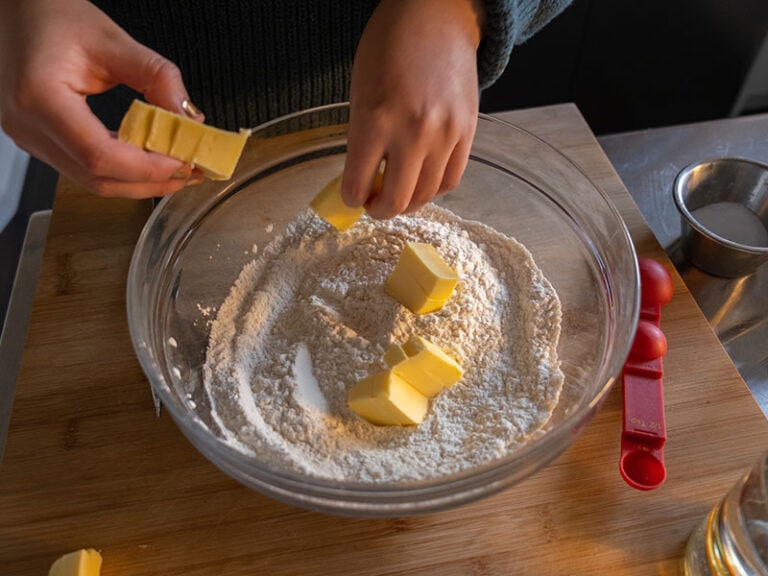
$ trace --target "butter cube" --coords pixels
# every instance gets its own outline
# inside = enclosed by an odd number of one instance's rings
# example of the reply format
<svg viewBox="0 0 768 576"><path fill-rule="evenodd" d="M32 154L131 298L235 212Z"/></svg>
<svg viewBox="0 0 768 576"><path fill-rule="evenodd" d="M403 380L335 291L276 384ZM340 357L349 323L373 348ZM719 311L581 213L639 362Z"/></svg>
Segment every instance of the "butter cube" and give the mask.
<svg viewBox="0 0 768 576"><path fill-rule="evenodd" d="M343 200L341 194L341 189L342 175L340 174L332 180L314 197L310 203L310 207L323 219L340 231L344 231L348 229L364 214L364 207L351 207L346 205Z"/></svg>
<svg viewBox="0 0 768 576"><path fill-rule="evenodd" d="M100 553L93 549L82 549L77 551L66 554L57 559L52 565L49 571L49 576L99 576L102 563L102 558Z"/></svg>
<svg viewBox="0 0 768 576"><path fill-rule="evenodd" d="M447 300L445 299L433 299L426 296L408 271L402 268L396 268L393 272L387 279L384 286L385 292L394 298L401 304L416 314L426 314L438 310L444 306Z"/></svg>
<svg viewBox="0 0 768 576"><path fill-rule="evenodd" d="M143 149L148 137L155 111L155 107L138 100L134 100L129 108L120 125L118 133L118 139L122 141Z"/></svg>
<svg viewBox="0 0 768 576"><path fill-rule="evenodd" d="M169 155L175 134L179 125L179 116L171 112L160 108L156 108L154 113L149 131L144 147L146 149L160 154Z"/></svg>
<svg viewBox="0 0 768 576"><path fill-rule="evenodd" d="M434 246L424 243L408 242L402 252L394 270L387 279L385 283L385 291L413 312L419 314L425 314L441 308L452 294L454 289L458 282L458 275L440 256Z"/></svg>
<svg viewBox="0 0 768 576"><path fill-rule="evenodd" d="M250 135L250 130L242 130L236 133L218 129L207 125L195 152L192 163L203 171L206 176L214 180L227 180L231 177L247 140Z"/></svg>
<svg viewBox="0 0 768 576"><path fill-rule="evenodd" d="M341 195L342 173L328 183L310 202L310 207L323 219L340 231L344 231L350 228L364 213L364 207L351 207L345 204ZM375 195L382 187L384 165L383 161L375 177L372 191Z"/></svg>
<svg viewBox="0 0 768 576"><path fill-rule="evenodd" d="M387 365L391 368L400 362L408 358L408 356L404 349L401 345L395 343L391 345L389 349L385 352L384 356L384 360Z"/></svg>
<svg viewBox="0 0 768 576"><path fill-rule="evenodd" d="M373 424L382 425L415 425L421 423L425 418L428 408L428 399L407 383L393 374L391 370L387 370L369 376L357 382L349 391L347 401L349 407L359 415Z"/></svg>
<svg viewBox="0 0 768 576"><path fill-rule="evenodd" d="M186 117L143 102L135 99L122 121L117 135L120 140L147 150L170 156L199 168L209 179L224 180L231 178L246 142L250 134L249 130L230 132L196 122Z"/></svg>
<svg viewBox="0 0 768 576"><path fill-rule="evenodd" d="M432 398L443 390L451 386L460 380L463 375L463 371L460 365L440 348L422 337L414 335L401 346L407 358L392 366L391 370L394 375L405 381L428 398Z"/></svg>
<svg viewBox="0 0 768 576"><path fill-rule="evenodd" d="M200 123L187 118L179 118L179 122L170 150L169 155L182 161L189 164L193 164L195 160L195 155L202 137L206 130L206 126Z"/></svg>
<svg viewBox="0 0 768 576"><path fill-rule="evenodd" d="M451 267L447 265L435 248L430 244L424 243L410 242L405 245L400 258L400 265L410 273L415 281L422 289L426 296L430 298L447 300L451 295L458 281L458 275Z"/></svg>

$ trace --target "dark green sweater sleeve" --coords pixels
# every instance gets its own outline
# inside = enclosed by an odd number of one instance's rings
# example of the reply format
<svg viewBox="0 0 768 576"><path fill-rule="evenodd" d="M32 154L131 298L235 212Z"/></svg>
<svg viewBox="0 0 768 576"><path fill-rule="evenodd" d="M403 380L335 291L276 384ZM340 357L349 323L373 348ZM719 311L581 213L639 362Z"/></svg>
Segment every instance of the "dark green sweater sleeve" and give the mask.
<svg viewBox="0 0 768 576"><path fill-rule="evenodd" d="M485 0L486 22L484 37L478 52L478 75L481 89L489 86L495 82L507 66L513 47L526 41L566 8L572 0Z"/></svg>

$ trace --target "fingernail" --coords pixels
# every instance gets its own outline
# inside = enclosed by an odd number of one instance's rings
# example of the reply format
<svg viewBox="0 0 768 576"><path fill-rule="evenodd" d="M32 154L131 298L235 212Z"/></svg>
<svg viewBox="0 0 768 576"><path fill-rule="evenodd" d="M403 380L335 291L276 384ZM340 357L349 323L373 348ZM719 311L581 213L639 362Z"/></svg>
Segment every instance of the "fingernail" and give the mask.
<svg viewBox="0 0 768 576"><path fill-rule="evenodd" d="M182 102L182 108L187 116L191 118L196 118L204 115L203 114L202 111L195 106L190 100L186 99Z"/></svg>
<svg viewBox="0 0 768 576"><path fill-rule="evenodd" d="M189 178L185 184L184 187L189 187L197 185L201 183L206 179L203 175L196 174Z"/></svg>
<svg viewBox="0 0 768 576"><path fill-rule="evenodd" d="M184 166L175 172L171 177L172 179L179 180L183 179L185 180L189 178L193 169L189 166Z"/></svg>

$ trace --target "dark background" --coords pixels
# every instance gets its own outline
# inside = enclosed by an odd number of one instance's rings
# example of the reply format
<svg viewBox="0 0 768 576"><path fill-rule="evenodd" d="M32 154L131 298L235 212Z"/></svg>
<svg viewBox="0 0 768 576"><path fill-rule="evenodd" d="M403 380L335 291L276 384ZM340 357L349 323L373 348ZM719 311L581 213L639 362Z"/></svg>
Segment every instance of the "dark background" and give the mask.
<svg viewBox="0 0 768 576"><path fill-rule="evenodd" d="M570 7L530 40L514 50L508 67L502 77L482 95L481 109L486 112L514 109L564 102L575 102L596 135L727 117L733 113L740 91L768 33L768 0L575 0ZM737 109L738 114L768 110L768 103L761 106Z"/></svg>

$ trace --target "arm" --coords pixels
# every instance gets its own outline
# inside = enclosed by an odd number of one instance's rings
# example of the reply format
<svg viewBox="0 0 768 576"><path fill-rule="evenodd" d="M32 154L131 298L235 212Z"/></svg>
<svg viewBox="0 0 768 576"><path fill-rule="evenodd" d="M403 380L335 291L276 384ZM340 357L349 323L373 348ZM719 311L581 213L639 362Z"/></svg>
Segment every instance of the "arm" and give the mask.
<svg viewBox="0 0 768 576"><path fill-rule="evenodd" d="M188 96L177 67L161 56L136 42L98 9L85 0L20 2L13 0L0 0L0 120L3 130L22 148L51 165L68 178L104 196L147 197L164 195L182 188L190 179L196 180L189 167L174 159L143 151L118 141L92 113L86 102L86 96L103 92L121 82L143 93L151 102L177 112L182 112L181 104Z"/></svg>
<svg viewBox="0 0 768 576"><path fill-rule="evenodd" d="M502 73L514 44L525 41L571 0L487 0L382 0L368 23L357 50L352 73L347 157L342 186L343 199L351 206L364 205L372 217L385 218L418 209L439 194L454 189L459 183L466 166L477 123L479 107L479 88L489 85ZM387 161L381 192L370 194L373 179L382 159Z"/></svg>
<svg viewBox="0 0 768 576"><path fill-rule="evenodd" d="M476 125L479 102L476 57L482 31L482 11L479 2L472 0L383 0L372 15L359 44L353 66L350 96L350 119L347 157L342 187L344 201L353 206L365 205L371 217L385 218L421 207L437 194L456 187L465 168ZM387 162L381 193L368 197L373 178L382 158Z"/></svg>

